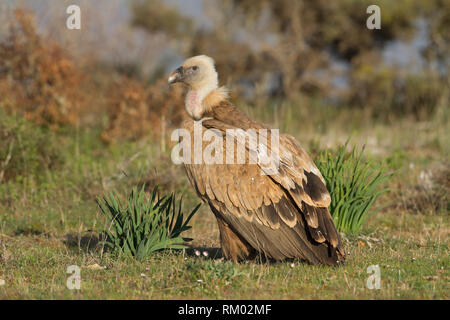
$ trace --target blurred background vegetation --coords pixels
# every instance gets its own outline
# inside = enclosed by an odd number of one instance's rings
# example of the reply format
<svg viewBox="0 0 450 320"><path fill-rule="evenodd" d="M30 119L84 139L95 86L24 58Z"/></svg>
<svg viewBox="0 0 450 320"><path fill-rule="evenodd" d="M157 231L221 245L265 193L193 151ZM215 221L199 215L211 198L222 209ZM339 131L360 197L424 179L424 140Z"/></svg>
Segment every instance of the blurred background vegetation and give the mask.
<svg viewBox="0 0 450 320"><path fill-rule="evenodd" d="M67 1L5 1L0 6L0 162L0 183L21 181L37 187L52 177L76 173L75 186L85 179L81 190L88 190L90 199L126 176L126 186L144 183L185 189L186 184L179 169L170 167L170 134L186 116L184 109L184 87L168 88L166 75L187 57L199 54L211 55L215 60L221 83L230 89L232 101L251 116L296 136L315 158L325 148L335 148L353 134L355 143L366 143L369 153L381 156L392 170L403 169L408 160L420 154L438 163L437 176L448 177L449 33L444 30L450 19L450 2L437 0L424 2L419 0L375 1L344 0L338 2L320 1L241 1L237 0L215 1L136 0L122 1L71 1L81 7L82 30L70 30L65 27ZM91 171L95 165L105 168L98 156L102 154L110 167L118 162L125 165L108 178L99 180ZM374 3L381 7L381 30L369 30L366 26L367 6ZM137 171L128 168L131 162L146 158ZM4 187L10 194L13 187Z"/></svg>
<svg viewBox="0 0 450 320"><path fill-rule="evenodd" d="M165 80L168 72L186 57L206 53L215 59L221 82L230 88L234 99L241 100L256 108L271 104L291 103L294 107L307 109L311 105L362 110L365 116L391 123L405 117L420 120L429 119L448 102L449 72L449 34L444 31L449 22L450 8L448 1L437 0L424 2L419 0L375 1L382 9L380 30L370 30L365 27L367 17L366 8L374 1L345 0L331 3L327 1L237 1L189 1L132 0L128 1L74 1L82 7L82 31L64 29L66 3L62 1L8 1L2 5L2 36L0 44L1 107L9 113L21 113L28 119L53 128L66 123L83 125L96 123L100 115L106 115L102 137L108 141L118 138L133 139L143 136L149 125L164 121L168 127L177 125L184 115L180 110L182 90L168 91Z"/></svg>
<svg viewBox="0 0 450 320"><path fill-rule="evenodd" d="M146 193L158 184L162 192L180 192L188 209L199 203L180 166L175 166L170 159L170 134L185 117L183 86L168 88L167 75L187 57L203 53L215 58L220 84L230 88L232 102L252 117L295 136L317 162L322 154L344 154L341 147L349 137L358 148L365 144L364 162L382 165L392 176L383 187L391 189L376 199L370 218L355 238L344 239L351 253L346 269L350 278L337 290L331 288L325 297L335 297L345 293L349 284L366 298L376 297L376 293L364 291L362 265L384 261L407 270L407 274L384 268L383 275L391 271L392 288L380 291L383 297L447 297L448 277L441 272L449 261L441 258L448 247L450 201L449 48L450 2L442 0L342 0L338 1L312 0L213 0L209 1L193 0L5 0L0 3L0 273L13 286L5 286L6 297L67 296L66 290L47 280L59 277L66 264L102 263L103 255L82 244L85 236L100 230L105 221L95 203L96 197L112 190L125 195L132 187L146 185ZM289 292L303 292L298 287L310 282L310 271L272 278L269 270L261 288L251 275L246 286L236 288L205 283L206 292L196 287L176 291L167 279L178 280L181 287L191 280L192 270L180 278L167 273L167 264L158 262L151 266L160 272L160 278L147 278L151 287L168 289L160 297L282 297L287 287L293 286ZM219 236L215 220L207 207L203 205L193 219L189 235L197 246L217 247ZM144 284L131 294L126 280L121 291L112 282L108 296L142 297L153 291ZM66 7L77 3L81 9L81 30L66 29ZM381 30L366 29L367 7L375 3L381 7ZM176 255L174 266L200 267ZM132 268L130 282L141 267L127 261L122 268ZM317 274L319 285L310 292L324 292L320 270ZM30 287L23 278L24 269L37 285ZM409 269L403 265L411 259L422 260ZM105 281L92 286L101 288L112 279L106 275ZM47 261L49 268L43 274L42 261ZM91 297L105 296L102 289ZM286 285L279 285L279 278L286 279ZM298 282L300 275L309 279ZM212 276L218 282L221 274ZM304 296L292 293L294 298Z"/></svg>

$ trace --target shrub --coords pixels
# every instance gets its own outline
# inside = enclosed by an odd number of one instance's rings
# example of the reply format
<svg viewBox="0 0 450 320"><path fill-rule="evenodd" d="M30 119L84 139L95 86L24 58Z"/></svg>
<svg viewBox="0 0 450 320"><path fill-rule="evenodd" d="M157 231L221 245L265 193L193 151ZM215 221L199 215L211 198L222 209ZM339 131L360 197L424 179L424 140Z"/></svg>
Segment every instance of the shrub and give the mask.
<svg viewBox="0 0 450 320"><path fill-rule="evenodd" d="M111 142L123 140L137 140L150 133L154 136L165 135L166 128L178 127L182 121L187 117L184 107L183 89L180 85L174 88L169 88L165 79L161 79L155 83L147 86L137 80L122 76L111 84L110 94L108 97L108 106L107 110L109 121L109 125L102 131L102 139L106 142Z"/></svg>
<svg viewBox="0 0 450 320"><path fill-rule="evenodd" d="M61 125L67 123L74 124L79 117L83 96L78 92L78 87L83 78L82 74L64 49L49 39L41 37L36 30L33 13L23 9L16 9L13 16L9 22L9 34L0 40L0 108L4 108L8 113L19 114L39 124L45 125L55 129Z"/></svg>
<svg viewBox="0 0 450 320"><path fill-rule="evenodd" d="M182 210L182 200L176 201L175 195L159 197L156 186L153 190L150 199L146 198L143 186L139 192L135 187L128 196L126 205L122 204L119 198L115 194L111 192L108 198L106 195L103 199L97 198L97 202L101 210L108 220L108 224L104 231L106 237L105 244L116 252L128 254L135 256L138 260L143 260L156 251L164 249L181 249L186 247L184 243L193 239L181 237L182 233L191 228L188 224L191 219L198 209L200 204L193 209L186 218Z"/></svg>
<svg viewBox="0 0 450 320"><path fill-rule="evenodd" d="M397 69L386 66L375 67L367 63L363 63L363 58L361 63L356 67L352 74L351 90L349 91L348 102L348 106L365 110L374 118L382 120L394 120L400 117L411 117L417 120L428 120L434 115L439 105L441 100L445 95L446 82L443 78L431 72L420 72L420 74L404 74Z"/></svg>
<svg viewBox="0 0 450 320"><path fill-rule="evenodd" d="M326 151L322 153L316 161L316 164L322 173L331 197L330 211L337 229L342 232L354 234L358 232L369 213L370 208L378 196L389 189L380 187L392 174L386 174L385 169L382 165L377 165L373 161L363 160L363 156L365 145L359 152L355 146L350 153L345 152L348 144L348 139L347 142L337 150L336 154Z"/></svg>

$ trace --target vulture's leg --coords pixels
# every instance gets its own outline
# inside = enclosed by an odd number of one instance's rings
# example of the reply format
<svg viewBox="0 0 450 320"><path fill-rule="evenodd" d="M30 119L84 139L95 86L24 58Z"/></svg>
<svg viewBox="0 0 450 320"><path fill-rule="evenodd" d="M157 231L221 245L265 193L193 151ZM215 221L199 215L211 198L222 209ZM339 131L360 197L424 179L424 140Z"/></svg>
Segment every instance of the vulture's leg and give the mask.
<svg viewBox="0 0 450 320"><path fill-rule="evenodd" d="M216 214L217 219L220 233L222 254L226 259L230 259L236 262L249 259L253 259L256 257L257 251L249 245L247 241L240 237L220 216L220 214Z"/></svg>

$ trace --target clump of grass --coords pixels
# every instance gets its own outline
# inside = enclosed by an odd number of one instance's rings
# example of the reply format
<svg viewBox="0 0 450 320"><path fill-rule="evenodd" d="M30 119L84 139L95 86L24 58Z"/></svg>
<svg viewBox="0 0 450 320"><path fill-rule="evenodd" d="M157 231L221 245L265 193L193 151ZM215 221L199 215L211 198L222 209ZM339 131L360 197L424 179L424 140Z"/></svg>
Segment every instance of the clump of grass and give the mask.
<svg viewBox="0 0 450 320"><path fill-rule="evenodd" d="M182 249L186 247L184 243L193 240L181 236L181 234L192 227L187 225L200 206L200 204L195 207L186 217L182 210L182 200L177 201L174 194L167 196L159 197L156 186L153 190L150 198L145 197L144 187L139 191L135 187L127 197L126 205L123 204L117 195L111 192L109 196L102 197L104 199L97 198L97 202L102 212L108 219L108 224L104 231L106 237L105 244L116 252L133 255L139 260L143 260L156 251L164 249Z"/></svg>
<svg viewBox="0 0 450 320"><path fill-rule="evenodd" d="M363 160L365 145L359 150L354 146L349 154L346 150L349 140L345 144L339 148L335 154L327 150L322 153L317 160L316 163L324 178L331 197L330 211L337 229L340 231L351 234L357 234L369 214L371 206L379 195L387 191L387 188L382 188L383 183L392 175L386 173L386 168L381 164L377 164L372 161L367 160Z"/></svg>

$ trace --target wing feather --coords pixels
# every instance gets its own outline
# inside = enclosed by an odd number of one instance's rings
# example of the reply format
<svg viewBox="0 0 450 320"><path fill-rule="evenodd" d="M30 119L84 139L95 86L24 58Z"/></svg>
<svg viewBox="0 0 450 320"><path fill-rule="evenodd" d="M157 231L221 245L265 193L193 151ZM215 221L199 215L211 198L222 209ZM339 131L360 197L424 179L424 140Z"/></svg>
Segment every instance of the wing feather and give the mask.
<svg viewBox="0 0 450 320"><path fill-rule="evenodd" d="M327 208L330 202L330 197L319 170L293 137L286 135L280 135L279 152L272 152L272 160L278 160L279 166L278 172L267 175L260 164L248 164L249 152L259 152L251 149L250 144L245 145L247 163L243 164L210 165L204 164L185 164L189 179L201 198L209 204L214 212L221 215L249 244L271 258L277 259L299 257L314 263L319 262L333 264L337 261L336 248L343 260L343 251L340 245L339 237ZM225 137L226 130L240 128L245 130L251 126L257 129L264 127L252 121L240 122L234 117L232 125L217 119L202 120L203 129L213 128L220 131ZM271 153L270 144L266 144L267 149ZM330 244L335 250L328 250ZM236 148L239 141L234 142ZM222 146L227 147L225 141Z"/></svg>

